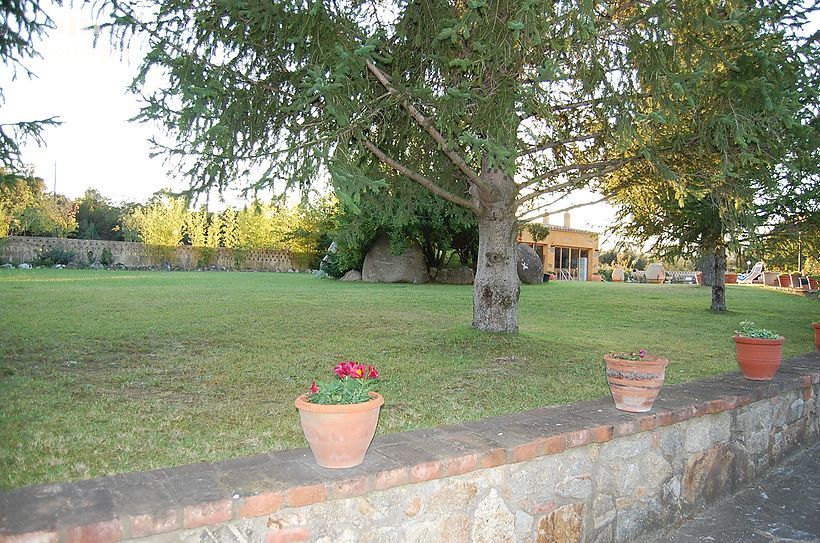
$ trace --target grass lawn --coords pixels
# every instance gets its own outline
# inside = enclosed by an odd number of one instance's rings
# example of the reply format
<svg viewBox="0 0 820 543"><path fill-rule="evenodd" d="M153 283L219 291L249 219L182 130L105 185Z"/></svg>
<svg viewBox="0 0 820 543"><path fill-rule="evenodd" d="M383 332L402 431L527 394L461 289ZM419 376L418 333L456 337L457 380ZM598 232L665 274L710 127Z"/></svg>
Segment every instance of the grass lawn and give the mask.
<svg viewBox="0 0 820 543"><path fill-rule="evenodd" d="M730 313L709 313L710 289L689 286L559 282L522 288L519 336L480 334L471 329L471 287L442 285L379 285L321 280L308 275L259 273L180 273L46 270L0 270L0 489L51 481L66 481L305 446L293 401L317 377L329 377L332 366L346 358L377 365L383 376L381 390L386 398L378 430L381 434L457 422L608 394L601 356L608 351L644 349L668 357L667 383L677 383L717 373L736 371L731 335L741 320L748 319L786 335L785 356L814 350L811 322L820 319L820 306L816 301L757 288L729 286L727 296Z"/></svg>

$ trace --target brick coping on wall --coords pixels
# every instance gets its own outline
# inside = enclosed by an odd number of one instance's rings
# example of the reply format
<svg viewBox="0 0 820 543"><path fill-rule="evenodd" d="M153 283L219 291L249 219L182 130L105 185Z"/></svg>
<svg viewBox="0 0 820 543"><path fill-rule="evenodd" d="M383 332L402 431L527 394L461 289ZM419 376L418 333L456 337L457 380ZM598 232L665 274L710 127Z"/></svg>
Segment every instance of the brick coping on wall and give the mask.
<svg viewBox="0 0 820 543"><path fill-rule="evenodd" d="M32 486L0 494L0 543L35 542L67 543L116 541L266 515L285 507L298 507L328 500L354 497L380 490L533 459L593 443L599 443L731 409L800 389L811 398L813 384L820 382L820 352L785 360L773 382L746 381L738 372L679 385L665 385L650 414L632 414L616 411L610 397L559 406L553 406L451 426L389 435L375 439L361 467L339 470L324 469L315 464L308 449L287 450L208 464L196 464L69 483Z"/></svg>

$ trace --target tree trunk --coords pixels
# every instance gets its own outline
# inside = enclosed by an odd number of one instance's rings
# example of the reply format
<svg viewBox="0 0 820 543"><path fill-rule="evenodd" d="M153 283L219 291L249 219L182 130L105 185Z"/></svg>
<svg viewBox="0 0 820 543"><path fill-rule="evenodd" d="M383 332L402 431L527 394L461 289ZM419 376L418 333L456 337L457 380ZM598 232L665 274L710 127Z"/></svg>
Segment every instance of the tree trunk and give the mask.
<svg viewBox="0 0 820 543"><path fill-rule="evenodd" d="M714 311L726 311L724 274L726 270L726 251L724 246L720 244L715 248L714 255L714 263L713 270L714 274L712 286L712 296L711 309Z"/></svg>
<svg viewBox="0 0 820 543"><path fill-rule="evenodd" d="M518 307L520 291L515 251L515 241L517 234L516 210L513 203L517 189L511 179L498 170L490 170L481 174L497 191L489 202L480 196L481 210L478 215L479 247L473 293L473 328L484 331L511 333L518 333Z"/></svg>
<svg viewBox="0 0 820 543"><path fill-rule="evenodd" d="M702 281L703 285L710 286L714 284L715 263L714 252L712 249L708 254L706 249L702 248L703 255L699 261L699 266L702 273Z"/></svg>

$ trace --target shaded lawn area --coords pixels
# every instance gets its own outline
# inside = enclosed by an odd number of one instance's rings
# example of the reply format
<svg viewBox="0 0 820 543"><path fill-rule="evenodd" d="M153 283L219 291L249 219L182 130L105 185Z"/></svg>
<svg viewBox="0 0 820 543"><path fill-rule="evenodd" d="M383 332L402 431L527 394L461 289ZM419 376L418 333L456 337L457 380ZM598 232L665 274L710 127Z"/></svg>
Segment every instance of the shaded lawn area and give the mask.
<svg viewBox="0 0 820 543"><path fill-rule="evenodd" d="M346 358L378 366L384 378L380 389L386 398L378 429L381 434L464 421L546 405L608 395L601 356L606 352L643 349L669 358L667 384L736 370L731 334L746 318L786 335L785 357L814 350L811 322L820 319L820 306L813 300L752 287L728 286L728 314L709 313L710 289L691 286L556 282L522 288L519 336L476 333L471 328L471 286L438 285L383 285L341 282L297 274L247 273L184 273L42 270L3 270L0 279L0 489L52 481L67 481L305 446L293 401L316 378L329 378L332 366Z"/></svg>

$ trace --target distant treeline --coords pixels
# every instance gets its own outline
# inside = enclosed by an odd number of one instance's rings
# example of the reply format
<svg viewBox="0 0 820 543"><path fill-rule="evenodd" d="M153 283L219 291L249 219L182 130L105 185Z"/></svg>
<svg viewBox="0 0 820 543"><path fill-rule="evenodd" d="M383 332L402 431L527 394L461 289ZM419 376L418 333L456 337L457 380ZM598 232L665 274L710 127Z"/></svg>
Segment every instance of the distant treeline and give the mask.
<svg viewBox="0 0 820 543"><path fill-rule="evenodd" d="M43 180L38 178L5 176L0 183L0 237L11 235L143 242L149 246L170 247L189 245L196 247L285 250L302 254L318 253L327 247L335 205L330 199L319 203L290 206L253 201L241 209L228 208L220 212L209 211L204 206L193 210L187 200L164 191L157 193L144 203L124 203L117 206L95 189L88 189L83 196L75 200L59 195L48 193Z"/></svg>

